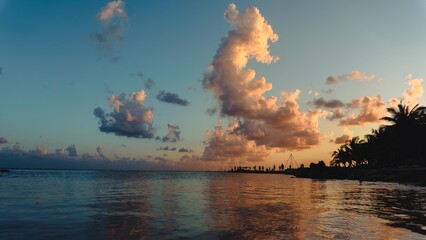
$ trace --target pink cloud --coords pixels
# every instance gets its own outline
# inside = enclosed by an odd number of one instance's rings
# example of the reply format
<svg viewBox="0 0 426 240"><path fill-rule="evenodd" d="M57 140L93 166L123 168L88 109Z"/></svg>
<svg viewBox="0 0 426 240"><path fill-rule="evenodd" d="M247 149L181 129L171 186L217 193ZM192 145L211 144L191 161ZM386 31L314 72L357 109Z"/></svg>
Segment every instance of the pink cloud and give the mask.
<svg viewBox="0 0 426 240"><path fill-rule="evenodd" d="M359 125L363 126L369 123L376 123L380 122L380 120L384 115L386 111L386 104L382 101L380 96L364 96L357 99L353 99L351 103L348 104L348 107L358 109L358 114L353 114L349 116L341 118L339 125L342 126Z"/></svg>
<svg viewBox="0 0 426 240"><path fill-rule="evenodd" d="M286 150L305 149L319 144L321 137L318 127L318 118L326 114L320 110L301 112L297 101L301 91L297 89L293 92L282 92L280 98L273 96L265 98L264 94L272 89L272 83L268 83L264 77L256 75L256 70L246 68L249 60L253 59L258 62L267 64L275 62L278 58L270 55L269 48L269 42L274 42L278 40L278 36L256 7L250 7L239 13L234 3L230 4L225 13L225 19L235 27L233 28L222 41L213 60L209 66L209 71L204 75L203 84L204 88L212 91L219 105L222 116L231 118L231 125L224 129L220 126L216 126L215 130L209 133L206 141L208 145L204 152L204 158L212 159L232 158L242 156L256 156L263 158L269 156L272 147Z"/></svg>
<svg viewBox="0 0 426 240"><path fill-rule="evenodd" d="M354 70L349 73L344 74L339 76L329 76L326 80L326 84L333 84L342 81L371 81L376 79L375 75L369 75L360 71L356 70Z"/></svg>

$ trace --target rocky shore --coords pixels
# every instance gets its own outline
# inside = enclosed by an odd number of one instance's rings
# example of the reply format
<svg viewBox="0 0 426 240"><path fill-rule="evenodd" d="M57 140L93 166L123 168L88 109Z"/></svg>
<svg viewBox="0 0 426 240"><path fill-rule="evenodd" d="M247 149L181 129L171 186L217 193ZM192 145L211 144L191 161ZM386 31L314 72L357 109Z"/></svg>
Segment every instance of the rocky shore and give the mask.
<svg viewBox="0 0 426 240"><path fill-rule="evenodd" d="M285 170L284 173L290 175L300 178L323 179L343 179L365 181L372 181L395 182L403 184L407 184L421 186L426 186L426 168L402 168L394 169L384 168L376 169L346 168L327 167L323 168L319 168L313 169L309 168L289 169Z"/></svg>

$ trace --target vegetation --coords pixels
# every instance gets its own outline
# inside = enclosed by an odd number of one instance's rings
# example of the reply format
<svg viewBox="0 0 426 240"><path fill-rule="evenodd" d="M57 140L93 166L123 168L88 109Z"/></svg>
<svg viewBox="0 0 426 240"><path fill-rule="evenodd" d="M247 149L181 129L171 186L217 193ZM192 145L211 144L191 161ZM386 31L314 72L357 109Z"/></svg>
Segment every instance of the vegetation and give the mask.
<svg viewBox="0 0 426 240"><path fill-rule="evenodd" d="M407 106L401 103L395 108L387 108L388 116L382 118L382 120L389 122L391 125L382 125L377 129L373 129L371 134L367 134L363 140L358 137L352 138L333 152L330 165L336 167L389 167L412 166L426 166L426 107L417 105L411 109Z"/></svg>

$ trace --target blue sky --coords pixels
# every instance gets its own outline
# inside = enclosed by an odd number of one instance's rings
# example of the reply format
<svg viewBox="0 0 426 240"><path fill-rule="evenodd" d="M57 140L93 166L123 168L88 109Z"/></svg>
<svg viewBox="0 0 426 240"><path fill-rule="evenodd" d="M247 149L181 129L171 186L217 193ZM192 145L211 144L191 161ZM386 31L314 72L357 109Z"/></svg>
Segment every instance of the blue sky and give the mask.
<svg viewBox="0 0 426 240"><path fill-rule="evenodd" d="M104 154L109 158L122 157L143 158L159 156L170 161L177 161L186 154L198 159L199 164L215 162L215 159L203 159L207 129L213 129L219 119L224 128L232 118L237 117L247 120L247 116L235 115L206 114L207 108L222 106L214 96L212 89L203 89L203 75L214 58L221 42L234 27L223 17L231 1L123 1L126 17L115 16L114 20L125 29L119 34L125 39L111 42L110 49L102 49L94 36L106 30L109 25L101 22L97 16L107 5L109 1L38 1L0 0L0 124L0 136L8 140L1 147L12 147L16 142L26 151L41 147L48 149L51 154L74 143L81 154L97 155L96 147L102 144ZM233 1L240 14L248 7L255 6L280 38L275 43L269 42L270 55L280 57L276 63L264 64L250 60L246 68L254 69L257 76L263 76L273 85L272 90L264 93L264 97L279 96L282 91L291 92L300 89L298 101L302 113L314 108L313 101L320 98L340 100L346 104L364 96L380 96L382 101L389 106L388 99L404 97L404 90L409 89L407 75L412 74L411 80L418 80L426 76L426 27L426 2L420 1ZM163 142L153 139L131 138L100 132L98 120L92 112L98 106L109 112L114 111L108 104L108 96L124 93L128 95L142 89L146 92L145 107L152 107L155 136L167 136L167 124L179 125L181 141ZM339 146L329 142L347 132L361 136L383 123L377 122L340 127L338 120L330 121L321 116L317 129L321 135L321 142L310 146L308 150L281 149L260 160L265 164L282 162L292 151L299 163L330 159L330 152ZM190 103L187 107L158 101L155 96L161 91L176 94ZM347 76L354 71L362 73L367 82L354 78L331 84L324 83L329 76ZM218 160L219 164L246 163L247 159L237 157ZM191 153L156 150L164 146L193 149ZM149 78L153 80L153 88L147 89L143 84ZM422 92L416 99L425 106ZM332 94L323 92L333 88Z"/></svg>

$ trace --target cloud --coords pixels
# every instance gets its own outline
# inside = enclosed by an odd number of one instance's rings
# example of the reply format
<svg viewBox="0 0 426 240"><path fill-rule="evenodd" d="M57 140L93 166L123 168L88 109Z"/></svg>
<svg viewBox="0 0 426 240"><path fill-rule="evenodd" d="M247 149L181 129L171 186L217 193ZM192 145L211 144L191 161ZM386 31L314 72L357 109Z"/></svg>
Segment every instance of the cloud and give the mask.
<svg viewBox="0 0 426 240"><path fill-rule="evenodd" d="M344 144L344 143L352 138L351 136L344 134L341 136L336 138L336 140L335 138L333 142L336 144Z"/></svg>
<svg viewBox="0 0 426 240"><path fill-rule="evenodd" d="M240 126L238 120L235 119L231 121L226 129L223 128L220 122L217 123L214 131L208 131L206 135L206 143L207 145L204 150L202 158L206 161L220 161L243 162L250 161L254 162L259 161L265 161L273 152L273 150L264 145L258 146L254 140L248 140L245 135L237 131Z"/></svg>
<svg viewBox="0 0 426 240"><path fill-rule="evenodd" d="M153 87L154 83L154 81L150 78L149 78L144 81L144 85L146 89L151 89Z"/></svg>
<svg viewBox="0 0 426 240"><path fill-rule="evenodd" d="M96 149L97 152L99 157L103 159L106 159L106 157L103 152L103 147L102 145L98 145Z"/></svg>
<svg viewBox="0 0 426 240"><path fill-rule="evenodd" d="M343 131L343 135L334 139L331 139L331 142L334 142L336 144L343 144L347 141L351 139L353 135L353 131L352 133L348 128L344 127L342 129Z"/></svg>
<svg viewBox="0 0 426 240"><path fill-rule="evenodd" d="M7 168L22 168L45 169L82 169L105 170L169 170L176 169L176 167L172 161L162 158L162 161L155 160L154 162L147 159L138 159L125 157L119 158L113 160L106 158L101 159L94 155L85 153L80 156L70 157L64 154L59 151L59 154L39 154L33 150L26 152L21 150L17 151L7 148L3 148L0 152L0 166Z"/></svg>
<svg viewBox="0 0 426 240"><path fill-rule="evenodd" d="M159 101L178 105L185 106L189 105L189 102L186 100L180 98L178 94L174 93L164 92L166 91L160 91L157 95L156 97Z"/></svg>
<svg viewBox="0 0 426 240"><path fill-rule="evenodd" d="M112 95L108 98L109 104L113 109L112 113L107 113L99 107L93 110L95 117L99 118L99 130L106 133L113 133L118 136L123 136L135 138L153 138L155 133L155 129L152 125L153 119L153 111L151 108L144 106L146 95L143 89L138 92L131 93L127 99L124 93L119 96Z"/></svg>
<svg viewBox="0 0 426 240"><path fill-rule="evenodd" d="M407 78L409 89L404 90L404 99L408 105L412 105L413 106L418 103L423 96L424 92L423 86L422 85L423 79L421 78L414 78L411 74L407 76Z"/></svg>
<svg viewBox="0 0 426 240"><path fill-rule="evenodd" d="M47 149L41 146L37 146L34 150L30 150L30 153L37 155L47 155L49 153Z"/></svg>
<svg viewBox="0 0 426 240"><path fill-rule="evenodd" d="M56 155L65 156L66 154L66 153L65 149L55 149L55 153Z"/></svg>
<svg viewBox="0 0 426 240"><path fill-rule="evenodd" d="M124 32L124 27L120 25L114 25L106 28L100 33L96 33L92 35L92 38L99 44L100 48L108 54L113 54L113 46L115 42L116 42L120 43L124 41L123 30ZM114 56L110 56L112 61L118 61L120 57Z"/></svg>
<svg viewBox="0 0 426 240"><path fill-rule="evenodd" d="M144 76L143 72L139 71L134 75L142 79L144 78Z"/></svg>
<svg viewBox="0 0 426 240"><path fill-rule="evenodd" d="M178 125L174 125L169 123L167 127L168 132L166 136L162 137L163 138L157 137L156 139L161 141L164 142L175 142L180 141L182 140L180 136L181 132L181 131L178 130L180 129Z"/></svg>
<svg viewBox="0 0 426 240"><path fill-rule="evenodd" d="M334 90L330 88L329 89L323 90L320 91L327 94L330 94L334 92Z"/></svg>
<svg viewBox="0 0 426 240"><path fill-rule="evenodd" d="M213 108L208 108L206 111L207 114L211 116L212 116L219 110L215 107L211 107Z"/></svg>
<svg viewBox="0 0 426 240"><path fill-rule="evenodd" d="M97 17L101 22L106 24L110 22L113 18L117 17L122 18L126 18L127 16L125 9L125 5L124 1L120 0L116 0L118 1L112 1L107 4L97 16Z"/></svg>
<svg viewBox="0 0 426 240"><path fill-rule="evenodd" d="M154 83L154 82L151 78L145 79L144 78L145 76L143 72L140 71L135 74L134 75L139 78L143 80L144 80L144 87L149 90L153 87Z"/></svg>
<svg viewBox="0 0 426 240"><path fill-rule="evenodd" d="M267 64L275 62L279 59L269 54L269 42L274 42L278 40L278 36L256 7L250 7L239 13L234 3L230 4L225 13L225 19L235 27L222 40L212 61L209 65L208 71L203 75L203 88L212 91L220 107L221 116L231 118L232 126L224 129L220 126L216 126L215 130L210 132L206 140L207 145L203 155L206 160L223 159L238 157L248 160L248 156L258 156L263 159L271 153L271 148L278 148L285 150L305 149L319 144L321 137L317 124L320 116L326 114L320 110L301 112L297 100L301 91L297 89L293 92L282 92L279 98L272 96L267 98L263 95L272 89L272 84L267 82L264 77L256 77L256 72L252 69L246 69L249 60L253 59L258 62Z"/></svg>
<svg viewBox="0 0 426 240"><path fill-rule="evenodd" d="M153 159L155 162L166 163L168 160L167 159L163 157L158 156ZM166 154L163 156L168 156Z"/></svg>
<svg viewBox="0 0 426 240"><path fill-rule="evenodd" d="M0 136L0 144L4 144L8 143L8 140L5 138Z"/></svg>
<svg viewBox="0 0 426 240"><path fill-rule="evenodd" d="M76 157L78 156L77 151L75 144L73 144L69 146L64 150L68 151L68 156L71 157Z"/></svg>
<svg viewBox="0 0 426 240"><path fill-rule="evenodd" d="M358 109L358 114L353 114L349 116L341 118L339 125L342 126L359 125L363 126L369 123L376 123L380 122L386 111L386 104L382 101L380 96L364 96L358 99L354 99L346 106L350 108L354 108Z"/></svg>
<svg viewBox="0 0 426 240"><path fill-rule="evenodd" d="M175 151L178 149L176 147L172 147L167 146L163 147L160 147L155 150L170 151Z"/></svg>
<svg viewBox="0 0 426 240"><path fill-rule="evenodd" d="M404 90L403 95L402 97L398 98L393 98L389 99L389 104L391 107L395 107L401 102L411 107L412 107L420 102L423 97L424 91L424 89L422 85L424 79L420 78L414 78L412 74L409 74L406 78L408 86L408 88Z"/></svg>
<svg viewBox="0 0 426 240"><path fill-rule="evenodd" d="M319 93L316 91L311 90L307 92L309 93L307 94L314 96L315 97L319 96Z"/></svg>
<svg viewBox="0 0 426 240"><path fill-rule="evenodd" d="M124 1L120 0L110 2L97 14L97 18L102 24L103 30L99 32L92 35L92 37L99 45L101 49L112 62L118 62L119 58L116 54L113 47L115 43L120 43L124 41L125 20L127 17Z"/></svg>
<svg viewBox="0 0 426 240"><path fill-rule="evenodd" d="M13 151L16 152L22 151L21 150L20 143L18 142L16 142L13 147Z"/></svg>
<svg viewBox="0 0 426 240"><path fill-rule="evenodd" d="M344 74L339 76L329 76L326 80L326 84L333 84L342 81L371 81L376 79L377 78L373 75L369 75L360 71L356 70L354 70L349 73Z"/></svg>
<svg viewBox="0 0 426 240"><path fill-rule="evenodd" d="M340 119L344 117L343 109L341 108L337 108L337 109L330 113L326 118L331 121L335 120L336 119Z"/></svg>
<svg viewBox="0 0 426 240"><path fill-rule="evenodd" d="M328 100L328 101L323 98L318 98L320 99L315 99L312 103L314 104L316 108L340 108L344 106L344 103L341 101L336 99L330 100Z"/></svg>
<svg viewBox="0 0 426 240"><path fill-rule="evenodd" d="M183 147L179 149L178 152L184 152L188 153L193 152L193 150L188 148L183 148Z"/></svg>

